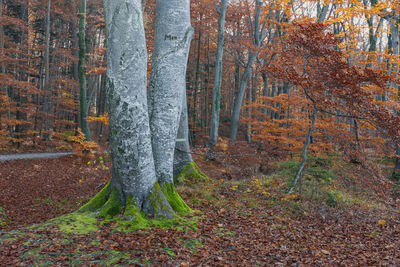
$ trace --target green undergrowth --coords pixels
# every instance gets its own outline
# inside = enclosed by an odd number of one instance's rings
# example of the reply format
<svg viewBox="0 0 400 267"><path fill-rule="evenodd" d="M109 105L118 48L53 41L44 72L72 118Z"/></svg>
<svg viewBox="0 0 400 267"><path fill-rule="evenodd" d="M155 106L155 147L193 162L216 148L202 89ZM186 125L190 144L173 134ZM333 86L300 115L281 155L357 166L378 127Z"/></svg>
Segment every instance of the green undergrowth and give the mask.
<svg viewBox="0 0 400 267"><path fill-rule="evenodd" d="M243 209L241 212L248 213L247 208L256 209L261 205L267 204L269 206L278 207L284 213L295 217L301 214L306 213L315 208L326 207L342 209L352 209L353 205L376 211L385 209L385 206L373 190L368 185L369 181L363 184L364 179L372 179L369 177L365 177L366 170L360 171L359 166L345 160L337 154L316 157L310 156L305 167L302 178L296 186L294 193L287 195L287 189L291 186L299 164L297 160L291 159L284 162L275 163L276 169L269 175L262 175L247 179L236 181L226 181L225 187L229 187L232 193L240 194L241 201L245 206L244 210L240 203L232 204L229 205Z"/></svg>
<svg viewBox="0 0 400 267"><path fill-rule="evenodd" d="M7 225L7 224L9 221L5 212L3 208L1 206L0 208L0 227Z"/></svg>

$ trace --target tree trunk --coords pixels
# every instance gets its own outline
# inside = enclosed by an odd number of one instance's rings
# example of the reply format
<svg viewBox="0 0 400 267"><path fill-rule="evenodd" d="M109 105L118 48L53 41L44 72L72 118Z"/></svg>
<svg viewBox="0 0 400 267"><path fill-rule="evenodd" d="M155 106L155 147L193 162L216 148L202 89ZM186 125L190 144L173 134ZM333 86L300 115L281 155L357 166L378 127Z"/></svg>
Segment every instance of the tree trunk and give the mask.
<svg viewBox="0 0 400 267"><path fill-rule="evenodd" d="M50 34L51 12L51 0L48 0L47 11L46 37L45 56L45 91L44 104L45 120L45 132L46 130L44 137L46 141L50 141L50 122L51 100L50 75L50 40Z"/></svg>
<svg viewBox="0 0 400 267"><path fill-rule="evenodd" d="M105 7L107 46L107 74L108 82L107 86L109 111L110 139L113 167L111 183L87 204L80 209L80 211L91 211L100 210L99 216L113 216L119 213L125 207L124 216L131 220L138 219L140 210L148 214L171 217L173 212L157 183L153 158L149 122L146 90L147 80L147 52L142 15L141 0L104 0Z"/></svg>
<svg viewBox="0 0 400 267"><path fill-rule="evenodd" d="M252 71L252 66L254 63L256 56L257 55L252 52L250 52L248 62L241 78L241 80L237 97L236 97L231 120L230 133L230 138L232 142L236 141L238 131L240 115L240 112L244 96L247 85L247 83Z"/></svg>
<svg viewBox="0 0 400 267"><path fill-rule="evenodd" d="M308 159L307 155L307 151L309 146L311 142L311 135L314 129L316 118L317 112L317 108L314 106L311 119L311 124L308 130L304 144L302 152L302 159L298 169L295 176L292 187L288 190L287 194L291 194L298 181L301 177L303 171L307 160Z"/></svg>
<svg viewBox="0 0 400 267"><path fill-rule="evenodd" d="M189 0L157 0L155 32L149 93L149 107L150 125L153 148L153 153L157 179L160 184L169 183L173 183L173 162L176 139L181 113L183 98L186 88L186 68L190 45L193 34L193 29L190 24L190 4Z"/></svg>
<svg viewBox="0 0 400 267"><path fill-rule="evenodd" d="M394 8L393 14L394 12L393 16L390 21L391 37L391 41L392 53L395 55L399 55L399 21L398 10ZM400 180L400 147L396 147L396 159L394 168L392 174L392 178L395 179ZM395 79L397 80L398 76L398 64L393 64L392 69L392 70L395 75ZM393 86L397 89L399 88L398 83L394 82ZM399 97L400 96L400 92L398 92Z"/></svg>
<svg viewBox="0 0 400 267"><path fill-rule="evenodd" d="M225 24L225 20L227 5L228 0L222 0L219 9L217 6L217 12L219 13L218 28L218 36L217 51L215 67L215 75L213 88L212 101L212 112L210 126L210 132L209 147L212 151L217 143L218 135L219 122L220 106L220 96L222 73L222 62L223 58L224 38Z"/></svg>
<svg viewBox="0 0 400 267"><path fill-rule="evenodd" d="M173 157L184 92L187 58L193 30L190 25L189 0L175 0L171 6L171 0L158 0L156 8L156 31L153 56L149 104L147 97L147 52L142 13L142 0L104 0L106 21L108 97L110 133L110 142L113 165L113 174L111 182L96 196L79 210L83 212L97 211L97 216L114 216L124 210L124 218L136 222L145 221L140 212L157 217L172 218L175 211L187 213L190 209L176 192L173 182Z"/></svg>
<svg viewBox="0 0 400 267"><path fill-rule="evenodd" d="M91 140L90 131L89 125L86 119L88 115L87 87L86 74L86 66L85 68L86 60L86 32L85 34L86 28L86 0L80 0L80 12L79 35L79 61L78 65L79 71L80 95L80 124L82 131L85 135L86 140L89 141Z"/></svg>
<svg viewBox="0 0 400 267"><path fill-rule="evenodd" d="M249 51L248 61L241 80L239 88L239 92L235 100L233 112L231 120L230 132L230 136L231 142L235 142L237 137L240 116L240 112L244 96L247 85L248 80L251 76L252 71L252 67L256 58L256 51ZM261 9L262 1L258 0L256 2L256 12L254 20L254 43L255 47L260 46L261 41L260 22Z"/></svg>
<svg viewBox="0 0 400 267"><path fill-rule="evenodd" d="M200 89L200 75L201 69L200 71L201 51L201 47L202 31L203 30L199 29L199 33L197 47L197 57L196 61L195 80L193 90L193 97L192 118L192 126L193 124L192 131L192 137L193 135L192 141L194 146L196 143L196 138L197 124L196 126L198 119L197 112L199 108L198 107L198 96Z"/></svg>
<svg viewBox="0 0 400 267"><path fill-rule="evenodd" d="M190 151L189 141L188 118L186 94L185 91L182 100L183 100L182 105L182 109L180 117L179 126L177 135L175 148L174 155L174 160L173 173L174 177L182 172L185 167L193 161Z"/></svg>

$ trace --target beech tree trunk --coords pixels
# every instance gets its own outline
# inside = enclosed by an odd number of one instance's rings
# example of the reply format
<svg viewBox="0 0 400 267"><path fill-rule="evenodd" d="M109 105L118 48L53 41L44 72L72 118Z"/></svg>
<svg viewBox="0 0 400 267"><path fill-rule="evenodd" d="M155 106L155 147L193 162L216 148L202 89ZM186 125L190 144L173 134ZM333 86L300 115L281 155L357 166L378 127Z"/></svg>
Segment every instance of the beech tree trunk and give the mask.
<svg viewBox="0 0 400 267"><path fill-rule="evenodd" d="M147 90L147 52L142 13L142 0L104 0L106 21L108 97L110 133L110 142L113 166L111 182L87 204L80 209L81 212L96 211L99 216L113 216L123 211L123 216L131 221L138 220L142 216L140 212L157 217L171 218L175 212L187 212L191 210L176 192L173 183L173 160L175 144L182 107L185 85L185 77L188 52L193 30L190 25L189 0L176 0L171 4L171 0L158 0L156 5L156 27L150 87L150 100L148 105Z"/></svg>
<svg viewBox="0 0 400 267"><path fill-rule="evenodd" d="M311 123L307 133L302 152L302 159L295 176L292 187L288 190L287 194L291 194L302 175L306 162L308 158L307 156L307 152L308 148L311 143L311 135L314 129L317 113L317 109L315 105L314 106L311 118Z"/></svg>
<svg viewBox="0 0 400 267"><path fill-rule="evenodd" d="M212 110L210 126L210 132L209 147L212 151L217 143L218 135L219 122L220 108L220 94L222 74L222 65L223 55L224 41L225 21L227 5L228 0L221 0L220 7L216 7L219 14L218 27L218 36L217 51L215 67L215 75L213 88L212 103Z"/></svg>
<svg viewBox="0 0 400 267"><path fill-rule="evenodd" d="M168 183L173 183L173 163L176 139L181 115L183 99L186 88L186 68L190 45L193 34L193 29L190 23L190 0L157 0L154 44L154 48L151 67L150 85L149 92L149 105L150 125L153 148L153 153L157 179L161 184Z"/></svg>
<svg viewBox="0 0 400 267"><path fill-rule="evenodd" d="M110 144L112 153L113 171L111 186L118 190L122 202L126 202L127 196L133 196L136 205L149 214L154 212L146 201L156 182L155 170L153 161L146 92L147 78L147 52L143 25L141 0L104 0L105 7L107 46L107 66L109 118L110 130Z"/></svg>
<svg viewBox="0 0 400 267"><path fill-rule="evenodd" d="M393 11L393 15L390 21L391 37L391 41L392 53L395 55L399 55L399 17L398 12L400 11L396 9ZM392 178L396 179L400 179L400 147L396 147L396 157L395 164L392 175ZM397 79L398 77L398 64L393 64L392 68L395 76L394 78ZM399 88L398 84L394 82L393 86L397 89ZM400 92L398 92L399 97L400 96Z"/></svg>
<svg viewBox="0 0 400 267"><path fill-rule="evenodd" d="M236 97L231 120L230 131L230 138L232 143L236 141L239 125L240 113L243 100L247 86L248 80L251 76L252 71L252 67L256 58L256 51L249 50L248 62L241 78L238 95ZM258 0L256 2L256 12L254 20L254 42L255 46L259 46L261 42L260 21L261 9L262 1Z"/></svg>
<svg viewBox="0 0 400 267"><path fill-rule="evenodd" d="M45 40L46 38L45 55L45 93L44 106L44 110L46 114L45 123L45 130L46 132L44 136L45 140L48 141L50 140L50 132L49 134L50 127L50 120L51 104L51 100L50 75L50 34L51 12L51 0L48 0L47 9L46 35Z"/></svg>
<svg viewBox="0 0 400 267"><path fill-rule="evenodd" d="M85 66L86 62L86 32L85 34L86 28L86 0L80 0L80 8L79 39L79 61L78 65L79 72L78 77L79 75L80 91L80 125L83 133L85 134L86 140L90 141L91 138L89 125L87 121L88 111L87 91L86 68Z"/></svg>
<svg viewBox="0 0 400 267"><path fill-rule="evenodd" d="M182 108L179 125L176 141L175 149L174 153L174 157L173 176L177 175L181 173L185 167L193 161L190 151L189 140L188 117L187 105L186 90L185 91L182 100L183 100L182 104Z"/></svg>

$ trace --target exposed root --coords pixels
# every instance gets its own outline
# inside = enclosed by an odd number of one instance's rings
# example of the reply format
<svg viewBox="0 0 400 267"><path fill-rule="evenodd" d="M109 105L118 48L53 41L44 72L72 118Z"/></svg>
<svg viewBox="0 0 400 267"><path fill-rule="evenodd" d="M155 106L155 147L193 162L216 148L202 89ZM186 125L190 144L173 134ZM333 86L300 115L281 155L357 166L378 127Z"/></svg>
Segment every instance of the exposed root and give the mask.
<svg viewBox="0 0 400 267"><path fill-rule="evenodd" d="M185 166L180 174L176 175L174 178L174 182L178 184L184 183L185 181L192 180L207 180L209 179L200 169L194 161Z"/></svg>

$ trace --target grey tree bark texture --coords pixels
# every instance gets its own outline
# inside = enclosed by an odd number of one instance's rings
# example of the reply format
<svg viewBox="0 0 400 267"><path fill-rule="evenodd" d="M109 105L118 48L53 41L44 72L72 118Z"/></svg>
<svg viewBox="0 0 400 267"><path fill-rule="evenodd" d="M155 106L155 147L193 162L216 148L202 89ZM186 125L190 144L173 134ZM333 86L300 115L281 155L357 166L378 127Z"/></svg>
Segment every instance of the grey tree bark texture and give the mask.
<svg viewBox="0 0 400 267"><path fill-rule="evenodd" d="M46 114L45 121L45 130L46 132L44 136L46 141L50 141L50 132L49 134L50 126L50 115L51 109L50 86L50 34L51 12L51 0L48 0L47 5L47 16L45 40L45 75L45 91L46 89L45 96L44 105L43 109Z"/></svg>
<svg viewBox="0 0 400 267"><path fill-rule="evenodd" d="M169 183L173 183L173 163L176 139L182 108L182 100L185 95L186 85L186 69L190 45L193 34L193 29L190 23L190 0L157 0L154 46L151 68L149 95L149 107L150 125L154 159L157 179L160 184Z"/></svg>
<svg viewBox="0 0 400 267"><path fill-rule="evenodd" d="M183 100L182 104L182 108L179 125L176 141L174 156L173 175L175 176L179 175L188 164L192 163L193 160L190 151L189 139L188 116L186 92L185 89L182 99Z"/></svg>
<svg viewBox="0 0 400 267"><path fill-rule="evenodd" d="M145 204L146 200L156 181L152 152L146 94L147 80L147 51L142 16L141 0L104 0L105 7L107 44L107 57L108 99L110 118L110 140L113 162L113 169L111 186L118 189L125 201L128 195L134 196L136 204L141 207Z"/></svg>
<svg viewBox="0 0 400 267"><path fill-rule="evenodd" d="M218 135L219 122L220 110L220 94L222 74L222 64L223 56L224 40L225 22L226 12L228 0L221 0L220 7L216 6L217 12L219 13L218 28L218 34L217 51L215 67L215 75L213 88L212 101L212 112L210 126L210 132L209 147L212 151L217 143Z"/></svg>
<svg viewBox="0 0 400 267"><path fill-rule="evenodd" d="M150 107L147 96L147 52L143 22L141 0L104 0L106 23L107 53L107 88L109 112L110 139L113 167L111 182L97 195L79 210L82 212L96 211L100 218L119 214L123 209L123 216L132 222L141 216L140 211L156 217L172 218L175 212L183 213L191 211L176 192L173 182L173 156L185 89L185 79L187 58L192 32L189 13L189 0L176 0L171 4L171 0L157 0L155 45L154 49L150 91Z"/></svg>
<svg viewBox="0 0 400 267"><path fill-rule="evenodd" d="M87 121L88 112L87 91L86 68L85 66L86 62L86 4L87 4L86 0L80 0L80 8L79 37L79 59L78 68L79 72L78 72L80 88L80 124L82 131L85 135L86 140L89 141L91 140L90 131L89 125Z"/></svg>
<svg viewBox="0 0 400 267"><path fill-rule="evenodd" d="M392 17L390 19L391 39L392 53L395 55L399 55L399 10L394 8ZM392 178L395 179L400 180L400 147L396 147L396 159L394 168L392 174ZM398 68L399 68L398 64L393 64L392 68L396 78L398 77ZM395 83L392 85L397 89L399 88L399 84ZM398 92L399 97L400 96L400 92Z"/></svg>

